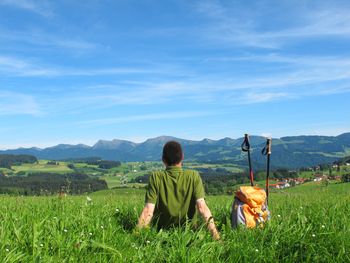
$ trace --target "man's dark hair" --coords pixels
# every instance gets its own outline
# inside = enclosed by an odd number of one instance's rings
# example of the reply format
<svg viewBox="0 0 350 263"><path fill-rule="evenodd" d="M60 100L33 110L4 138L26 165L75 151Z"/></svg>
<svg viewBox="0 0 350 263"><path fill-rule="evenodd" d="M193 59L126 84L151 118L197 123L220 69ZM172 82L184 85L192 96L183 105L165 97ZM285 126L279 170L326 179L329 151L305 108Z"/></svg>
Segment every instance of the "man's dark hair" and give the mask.
<svg viewBox="0 0 350 263"><path fill-rule="evenodd" d="M182 161L183 157L183 153L181 145L178 142L174 141L170 141L166 143L163 148L163 153L162 158L166 165L171 166L178 164Z"/></svg>

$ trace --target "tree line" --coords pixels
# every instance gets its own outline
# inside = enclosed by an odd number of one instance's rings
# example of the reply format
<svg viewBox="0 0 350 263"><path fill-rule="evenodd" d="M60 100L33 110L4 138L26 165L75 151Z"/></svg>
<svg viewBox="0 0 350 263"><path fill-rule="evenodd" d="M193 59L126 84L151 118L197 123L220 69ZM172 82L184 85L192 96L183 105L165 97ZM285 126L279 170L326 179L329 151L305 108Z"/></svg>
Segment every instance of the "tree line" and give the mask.
<svg viewBox="0 0 350 263"><path fill-rule="evenodd" d="M9 177L0 174L0 194L30 195L50 195L62 192L70 194L79 194L101 190L108 189L106 181L100 179L92 178L84 174L64 174L66 175L49 173L35 173L24 177L15 176Z"/></svg>
<svg viewBox="0 0 350 263"><path fill-rule="evenodd" d="M34 163L38 162L37 158L35 156L29 155L16 155L4 154L0 154L0 167L10 169L14 165L20 165L24 163Z"/></svg>
<svg viewBox="0 0 350 263"><path fill-rule="evenodd" d="M234 191L236 185L241 184L249 184L249 176L248 172L230 172L229 170L222 168L197 168L196 170L198 171L202 179L206 193L209 194L220 194L229 193ZM286 170L288 169L278 169L271 171L270 179L297 178L298 176L297 172ZM148 183L150 174L146 174L135 178L130 181L132 183ZM263 171L255 173L255 180L257 181L266 180L266 173Z"/></svg>

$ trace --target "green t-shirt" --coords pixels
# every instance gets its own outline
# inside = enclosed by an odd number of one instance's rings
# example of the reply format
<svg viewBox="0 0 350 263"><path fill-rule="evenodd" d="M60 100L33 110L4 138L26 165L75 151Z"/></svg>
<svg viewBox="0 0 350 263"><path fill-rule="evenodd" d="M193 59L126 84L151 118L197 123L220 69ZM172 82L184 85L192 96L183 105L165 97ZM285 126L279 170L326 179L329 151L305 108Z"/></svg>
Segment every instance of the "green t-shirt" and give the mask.
<svg viewBox="0 0 350 263"><path fill-rule="evenodd" d="M184 170L180 167L171 166L166 168L166 170L153 172L150 178L145 198L145 202L155 204L154 221L158 223L158 228L167 228L173 225L181 225L188 219L192 219L196 210L196 200L205 197L204 189L200 175L197 171L189 170Z"/></svg>

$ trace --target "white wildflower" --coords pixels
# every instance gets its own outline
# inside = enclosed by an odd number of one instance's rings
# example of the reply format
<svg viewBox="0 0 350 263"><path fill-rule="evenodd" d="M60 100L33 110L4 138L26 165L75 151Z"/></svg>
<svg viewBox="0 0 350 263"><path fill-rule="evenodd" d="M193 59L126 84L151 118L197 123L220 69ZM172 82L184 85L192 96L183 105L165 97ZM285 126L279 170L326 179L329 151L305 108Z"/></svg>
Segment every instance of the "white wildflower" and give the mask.
<svg viewBox="0 0 350 263"><path fill-rule="evenodd" d="M325 228L325 225L320 226L323 228Z"/></svg>
<svg viewBox="0 0 350 263"><path fill-rule="evenodd" d="M68 232L68 230L66 229L62 230L65 232Z"/></svg>
<svg viewBox="0 0 350 263"><path fill-rule="evenodd" d="M280 217L282 216L278 214L277 217L281 218Z"/></svg>
<svg viewBox="0 0 350 263"><path fill-rule="evenodd" d="M259 250L257 249L254 250L257 252L259 252Z"/></svg>
<svg viewBox="0 0 350 263"><path fill-rule="evenodd" d="M145 242L148 244L150 244L150 241L148 240Z"/></svg>
<svg viewBox="0 0 350 263"><path fill-rule="evenodd" d="M119 213L119 209L117 207L115 211L117 213Z"/></svg>
<svg viewBox="0 0 350 263"><path fill-rule="evenodd" d="M41 247L45 246L41 243L40 246Z"/></svg>
<svg viewBox="0 0 350 263"><path fill-rule="evenodd" d="M92 234L93 233L89 232L89 235L92 236Z"/></svg>
<svg viewBox="0 0 350 263"><path fill-rule="evenodd" d="M317 235L313 234L312 233L312 237L315 237Z"/></svg>
<svg viewBox="0 0 350 263"><path fill-rule="evenodd" d="M103 225L99 226L102 228L100 229L104 229L104 226Z"/></svg>
<svg viewBox="0 0 350 263"><path fill-rule="evenodd" d="M87 202L91 202L92 200L88 195L86 198Z"/></svg>
<svg viewBox="0 0 350 263"><path fill-rule="evenodd" d="M9 249L7 248L4 250L7 252L9 252Z"/></svg>

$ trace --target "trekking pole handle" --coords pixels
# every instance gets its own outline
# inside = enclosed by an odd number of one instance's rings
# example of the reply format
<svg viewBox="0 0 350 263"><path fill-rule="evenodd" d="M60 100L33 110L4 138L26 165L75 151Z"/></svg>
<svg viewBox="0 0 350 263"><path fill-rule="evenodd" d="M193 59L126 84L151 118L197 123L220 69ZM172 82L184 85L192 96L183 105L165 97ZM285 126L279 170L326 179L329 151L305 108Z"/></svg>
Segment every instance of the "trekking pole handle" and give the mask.
<svg viewBox="0 0 350 263"><path fill-rule="evenodd" d="M271 148L272 140L273 139L269 138L267 140L267 154L270 155L271 155Z"/></svg>
<svg viewBox="0 0 350 263"><path fill-rule="evenodd" d="M267 138L266 144L264 148L262 150L262 154L265 155L271 155L271 148L272 140L271 138Z"/></svg>
<svg viewBox="0 0 350 263"><path fill-rule="evenodd" d="M250 150L250 148L249 135L247 134L245 134L244 140L241 146L242 151L246 152Z"/></svg>

